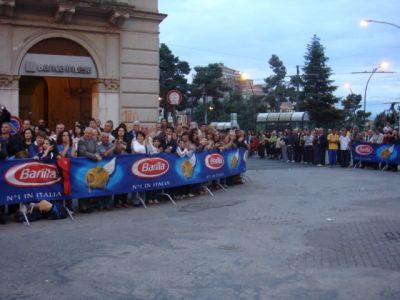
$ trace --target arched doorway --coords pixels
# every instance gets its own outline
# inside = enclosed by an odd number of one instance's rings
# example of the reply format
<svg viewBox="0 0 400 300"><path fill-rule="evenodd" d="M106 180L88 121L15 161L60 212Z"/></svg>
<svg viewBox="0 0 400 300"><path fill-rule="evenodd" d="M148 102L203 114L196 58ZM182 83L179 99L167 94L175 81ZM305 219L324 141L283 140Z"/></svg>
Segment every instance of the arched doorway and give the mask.
<svg viewBox="0 0 400 300"><path fill-rule="evenodd" d="M85 124L92 117L92 91L93 81L97 76L97 71L94 63L88 51L76 42L63 38L49 38L38 43L29 49L22 61L19 74L22 75L19 84L19 117L31 120L33 124L37 124L38 119L44 119L50 129L54 128L56 124L60 122L64 123L67 127L71 128L74 122L78 121Z"/></svg>

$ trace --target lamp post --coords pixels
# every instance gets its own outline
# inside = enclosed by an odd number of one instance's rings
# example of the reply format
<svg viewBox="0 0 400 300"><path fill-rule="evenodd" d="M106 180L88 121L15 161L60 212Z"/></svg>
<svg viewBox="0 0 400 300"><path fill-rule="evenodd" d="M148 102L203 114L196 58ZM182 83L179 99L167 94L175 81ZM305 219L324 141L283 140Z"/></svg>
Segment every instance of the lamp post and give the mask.
<svg viewBox="0 0 400 300"><path fill-rule="evenodd" d="M370 20L362 20L361 19L360 24L362 27L366 27L370 24L368 23L376 23L383 24L395 27L396 28L400 29L400 26L396 24L389 22L384 21L372 20L368 19Z"/></svg>
<svg viewBox="0 0 400 300"><path fill-rule="evenodd" d="M379 68L385 68L389 65L387 63L383 62L372 70L371 74L368 79L365 89L364 94L364 120L365 122L366 104L366 95L369 82L374 73L376 73ZM375 23L387 25L400 29L400 26L396 24L389 22L376 20L366 19L367 20L362 20L361 19L360 24L362 27L366 27L370 24L368 23Z"/></svg>
<svg viewBox="0 0 400 300"><path fill-rule="evenodd" d="M373 75L381 68L387 68L389 63L383 62L382 63L372 69L371 73L367 81L364 92L364 113L363 118L365 123L366 113L366 107L367 91L369 83Z"/></svg>

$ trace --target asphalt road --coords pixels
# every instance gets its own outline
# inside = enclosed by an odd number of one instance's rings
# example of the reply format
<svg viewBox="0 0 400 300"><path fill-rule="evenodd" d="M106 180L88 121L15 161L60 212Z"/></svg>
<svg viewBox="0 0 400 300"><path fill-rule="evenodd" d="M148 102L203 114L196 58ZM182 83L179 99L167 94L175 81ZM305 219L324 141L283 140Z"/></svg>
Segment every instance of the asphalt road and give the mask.
<svg viewBox="0 0 400 300"><path fill-rule="evenodd" d="M0 226L0 299L297 299L311 300L316 299L400 299L400 213L399 173L368 170L319 167L255 159L248 160L247 183L229 188L227 192L215 191L215 197L204 196L178 201L177 206L166 202L147 208L123 209L86 215L77 214L75 220L39 221L28 227L16 223Z"/></svg>

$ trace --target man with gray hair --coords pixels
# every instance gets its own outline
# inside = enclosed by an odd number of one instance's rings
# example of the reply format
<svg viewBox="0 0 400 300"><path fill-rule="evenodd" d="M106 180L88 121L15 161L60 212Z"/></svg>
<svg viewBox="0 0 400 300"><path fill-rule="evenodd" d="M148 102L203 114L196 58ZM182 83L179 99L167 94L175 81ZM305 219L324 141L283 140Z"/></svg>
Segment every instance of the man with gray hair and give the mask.
<svg viewBox="0 0 400 300"><path fill-rule="evenodd" d="M112 134L113 130L113 122L112 120L108 120L107 122L106 120L103 131L109 134L109 141L112 142L116 139L115 138Z"/></svg>
<svg viewBox="0 0 400 300"><path fill-rule="evenodd" d="M137 132L141 131L141 125L140 121L136 121L133 123L133 127L131 131L129 131L128 136L128 137L131 143L134 140L136 140L136 136Z"/></svg>
<svg viewBox="0 0 400 300"><path fill-rule="evenodd" d="M104 131L101 134L101 143L99 146L100 155L104 158L111 157L114 155L115 145L110 140L111 135ZM97 209L101 210L105 209L106 210L112 210L113 206L113 200L112 196L101 196L96 198L97 205Z"/></svg>
<svg viewBox="0 0 400 300"><path fill-rule="evenodd" d="M93 136L93 131L94 129L90 127L86 127L84 131L83 137L79 140L78 145L78 156L85 157L93 161L98 161L102 160L100 153L99 146L96 140ZM89 213L94 212L90 205L91 199L89 198L83 198L79 200L80 211L83 213Z"/></svg>
<svg viewBox="0 0 400 300"><path fill-rule="evenodd" d="M109 157L113 156L115 148L115 144L113 144L110 140L111 135L110 134L106 132L102 132L100 138L101 144L100 142L99 148L100 154L103 158L105 157Z"/></svg>
<svg viewBox="0 0 400 300"><path fill-rule="evenodd" d="M84 135L83 136L78 142L78 156L82 156L94 161L99 161L102 159L100 154L99 147L96 140L93 136L93 131L94 129L90 127L86 127L84 131Z"/></svg>

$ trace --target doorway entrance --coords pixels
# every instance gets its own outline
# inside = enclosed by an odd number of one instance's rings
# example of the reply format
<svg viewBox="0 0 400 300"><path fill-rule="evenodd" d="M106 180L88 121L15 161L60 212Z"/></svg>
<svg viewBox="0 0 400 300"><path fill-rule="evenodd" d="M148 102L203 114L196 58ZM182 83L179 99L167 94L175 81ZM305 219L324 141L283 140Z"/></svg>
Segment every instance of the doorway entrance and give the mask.
<svg viewBox="0 0 400 300"><path fill-rule="evenodd" d="M82 124L87 124L88 120L92 117L92 87L95 83L93 79L97 78L97 71L94 63L89 53L80 45L73 41L62 38L50 38L42 41L33 46L26 54L21 64L20 71L21 77L19 81L19 118L31 120L32 124L37 124L39 119L44 119L49 129L54 129L57 123L64 123L68 128L72 128L75 121L79 121Z"/></svg>
<svg viewBox="0 0 400 300"><path fill-rule="evenodd" d="M38 119L44 119L49 129L54 129L57 123L64 123L68 128L72 128L75 121L79 121L82 124L86 124L92 116L92 80L85 78L69 78L47 77L22 76L19 83L20 87L19 96L19 115L21 119L30 119L32 124L38 124Z"/></svg>

